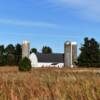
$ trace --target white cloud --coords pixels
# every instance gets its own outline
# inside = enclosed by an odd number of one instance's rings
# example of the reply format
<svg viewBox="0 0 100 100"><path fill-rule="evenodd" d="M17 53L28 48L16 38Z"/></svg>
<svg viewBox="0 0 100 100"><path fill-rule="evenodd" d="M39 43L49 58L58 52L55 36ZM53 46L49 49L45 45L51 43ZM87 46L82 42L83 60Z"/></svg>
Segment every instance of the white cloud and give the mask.
<svg viewBox="0 0 100 100"><path fill-rule="evenodd" d="M74 9L74 8L78 10L81 17L82 18L83 18L94 21L99 22L100 22L100 0L47 0L50 2L54 3L58 5L61 5L62 7L66 7L66 6Z"/></svg>
<svg viewBox="0 0 100 100"><path fill-rule="evenodd" d="M26 27L38 27L51 28L59 28L61 26L53 23L45 22L41 22L35 21L37 22L33 21L26 21L18 20L4 19L0 19L0 24L12 25Z"/></svg>

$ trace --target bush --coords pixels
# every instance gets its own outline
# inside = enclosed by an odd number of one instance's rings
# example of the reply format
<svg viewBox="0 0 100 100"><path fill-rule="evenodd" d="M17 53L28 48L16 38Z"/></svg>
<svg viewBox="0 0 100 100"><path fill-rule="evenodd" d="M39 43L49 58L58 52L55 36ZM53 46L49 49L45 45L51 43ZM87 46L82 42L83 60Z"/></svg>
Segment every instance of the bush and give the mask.
<svg viewBox="0 0 100 100"><path fill-rule="evenodd" d="M24 58L20 61L19 67L19 71L30 71L32 67L31 65L31 61L26 57Z"/></svg>

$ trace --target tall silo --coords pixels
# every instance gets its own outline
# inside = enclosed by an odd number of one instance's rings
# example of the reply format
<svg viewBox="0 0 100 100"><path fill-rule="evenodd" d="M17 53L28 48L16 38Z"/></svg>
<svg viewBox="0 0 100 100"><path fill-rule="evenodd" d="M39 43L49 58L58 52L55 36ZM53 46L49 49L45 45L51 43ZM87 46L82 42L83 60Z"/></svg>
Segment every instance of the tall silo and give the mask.
<svg viewBox="0 0 100 100"><path fill-rule="evenodd" d="M77 59L77 44L78 43L74 42L67 41L66 43L65 41L64 48L64 66L67 67L74 67L75 65L75 63Z"/></svg>
<svg viewBox="0 0 100 100"><path fill-rule="evenodd" d="M30 43L29 42L25 40L22 45L22 58L26 57L29 58L30 50Z"/></svg>
<svg viewBox="0 0 100 100"><path fill-rule="evenodd" d="M72 60L73 66L76 66L77 58L77 43L76 42L72 42Z"/></svg>

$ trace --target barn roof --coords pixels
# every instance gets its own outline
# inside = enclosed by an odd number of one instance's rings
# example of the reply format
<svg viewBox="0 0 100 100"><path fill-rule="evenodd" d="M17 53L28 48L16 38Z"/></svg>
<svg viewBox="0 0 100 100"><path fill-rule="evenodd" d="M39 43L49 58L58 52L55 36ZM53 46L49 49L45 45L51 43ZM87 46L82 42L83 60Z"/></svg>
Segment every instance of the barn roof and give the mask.
<svg viewBox="0 0 100 100"><path fill-rule="evenodd" d="M49 64L49 62L62 63L64 62L64 54L62 53L58 53L46 54L38 53L36 54L39 62L48 62Z"/></svg>

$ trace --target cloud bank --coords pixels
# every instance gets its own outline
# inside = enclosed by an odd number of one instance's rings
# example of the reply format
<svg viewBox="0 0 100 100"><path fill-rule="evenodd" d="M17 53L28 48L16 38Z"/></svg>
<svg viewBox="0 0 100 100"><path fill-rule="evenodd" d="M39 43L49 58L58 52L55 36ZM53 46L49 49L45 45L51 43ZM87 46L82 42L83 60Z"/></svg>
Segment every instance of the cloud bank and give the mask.
<svg viewBox="0 0 100 100"><path fill-rule="evenodd" d="M49 0L47 1L57 4L55 5L59 5L63 7L69 7L75 9L77 9L80 15L78 15L82 18L97 22L100 22L100 0Z"/></svg>

